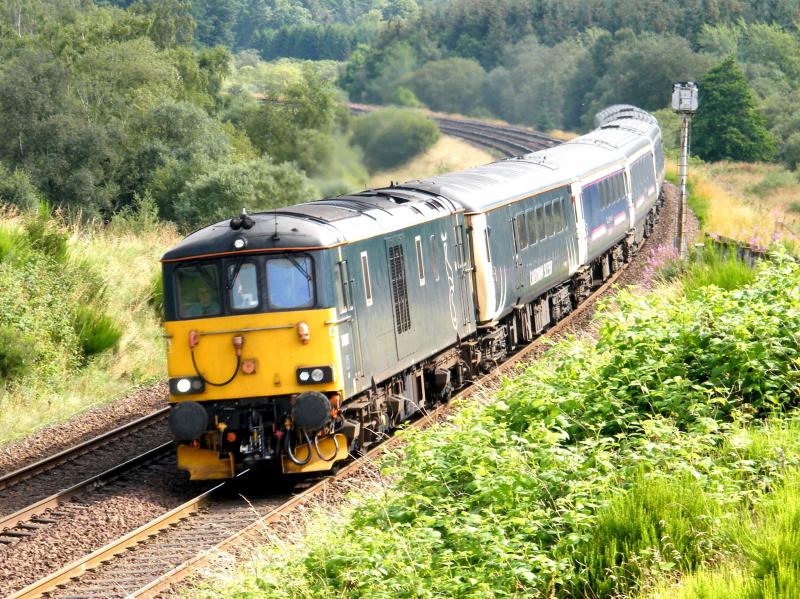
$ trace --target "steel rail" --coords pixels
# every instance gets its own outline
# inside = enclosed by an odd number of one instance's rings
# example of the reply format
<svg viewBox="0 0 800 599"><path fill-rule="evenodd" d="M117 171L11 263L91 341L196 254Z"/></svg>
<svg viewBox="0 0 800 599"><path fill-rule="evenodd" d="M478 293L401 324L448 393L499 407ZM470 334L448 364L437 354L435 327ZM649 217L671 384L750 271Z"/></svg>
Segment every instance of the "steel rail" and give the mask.
<svg viewBox="0 0 800 599"><path fill-rule="evenodd" d="M58 465L73 459L107 444L117 438L127 435L156 421L166 416L169 406L151 413L79 444L37 461L0 477L0 491L23 480L30 478L41 472L49 470Z"/></svg>
<svg viewBox="0 0 800 599"><path fill-rule="evenodd" d="M0 538L7 531L21 524L32 520L35 516L43 514L46 510L53 509L68 502L72 498L98 486L115 477L155 458L171 449L173 442L167 442L88 479L34 503L13 513L0 518Z"/></svg>

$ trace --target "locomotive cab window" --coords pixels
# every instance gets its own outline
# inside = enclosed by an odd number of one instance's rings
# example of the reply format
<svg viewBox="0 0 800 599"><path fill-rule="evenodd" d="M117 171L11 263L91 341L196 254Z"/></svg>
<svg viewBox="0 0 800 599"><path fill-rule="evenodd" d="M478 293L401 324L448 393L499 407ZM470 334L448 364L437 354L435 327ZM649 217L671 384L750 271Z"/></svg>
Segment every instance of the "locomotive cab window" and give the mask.
<svg viewBox="0 0 800 599"><path fill-rule="evenodd" d="M268 299L271 308L279 310L307 308L312 307L314 303L313 263L311 257L300 254L295 255L287 254L281 257L271 257L266 260L266 269Z"/></svg>
<svg viewBox="0 0 800 599"><path fill-rule="evenodd" d="M238 262L227 267L227 276L230 306L232 310L237 311L251 310L256 308L260 305L257 277L257 269L256 264L249 262L246 263Z"/></svg>
<svg viewBox="0 0 800 599"><path fill-rule="evenodd" d="M220 297L219 272L217 266L213 264L200 265L200 264L179 267L175 271L175 278L177 297L178 314L180 318L193 318L215 316L222 314L222 303Z"/></svg>

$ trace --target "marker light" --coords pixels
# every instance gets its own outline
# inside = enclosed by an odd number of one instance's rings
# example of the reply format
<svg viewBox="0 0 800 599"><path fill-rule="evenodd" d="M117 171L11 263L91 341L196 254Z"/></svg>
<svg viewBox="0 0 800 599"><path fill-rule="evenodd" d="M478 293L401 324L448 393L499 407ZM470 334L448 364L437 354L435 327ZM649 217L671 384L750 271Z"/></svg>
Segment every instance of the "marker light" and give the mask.
<svg viewBox="0 0 800 599"><path fill-rule="evenodd" d="M184 378L177 381L176 386L177 390L182 393L187 393L191 388L191 382L189 378Z"/></svg>
<svg viewBox="0 0 800 599"><path fill-rule="evenodd" d="M235 249L241 250L242 249L246 246L246 239L240 237L235 239L233 244Z"/></svg>
<svg viewBox="0 0 800 599"><path fill-rule="evenodd" d="M310 373L306 370L299 372L299 379L303 382L304 382L308 381L310 377Z"/></svg>
<svg viewBox="0 0 800 599"><path fill-rule="evenodd" d="M311 373L311 377L314 382L320 382L324 379L324 374L323 370L319 368L314 368Z"/></svg>

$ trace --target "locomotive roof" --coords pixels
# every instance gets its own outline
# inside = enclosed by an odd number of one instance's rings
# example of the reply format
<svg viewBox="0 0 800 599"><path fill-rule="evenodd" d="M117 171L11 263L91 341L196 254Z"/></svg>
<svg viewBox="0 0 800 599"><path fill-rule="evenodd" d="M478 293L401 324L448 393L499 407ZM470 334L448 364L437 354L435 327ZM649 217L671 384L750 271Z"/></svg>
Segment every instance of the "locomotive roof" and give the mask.
<svg viewBox="0 0 800 599"><path fill-rule="evenodd" d="M423 191L394 188L385 188L310 202L249 215L255 224L249 229L233 229L228 219L195 231L163 255L162 261L169 262L231 254L294 250L309 250L331 247L389 232L461 211L460 207L437 194ZM234 249L234 241L240 238L246 239L246 247L241 250Z"/></svg>
<svg viewBox="0 0 800 599"><path fill-rule="evenodd" d="M516 158L499 161L468 170L440 175L430 179L410 181L403 185L417 189L431 190L455 201L471 212L481 212L493 209L543 191L571 183L578 177L602 170L621 161L657 139L659 129L656 120L648 114L629 106L619 106L616 111L610 112L601 128L563 144Z"/></svg>

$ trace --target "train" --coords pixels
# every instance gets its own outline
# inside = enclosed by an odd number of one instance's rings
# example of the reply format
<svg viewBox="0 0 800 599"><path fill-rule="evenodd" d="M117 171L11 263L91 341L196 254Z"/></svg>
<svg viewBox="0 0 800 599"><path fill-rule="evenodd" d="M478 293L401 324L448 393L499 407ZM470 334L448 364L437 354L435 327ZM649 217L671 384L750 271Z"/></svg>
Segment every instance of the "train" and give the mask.
<svg viewBox="0 0 800 599"><path fill-rule="evenodd" d="M440 402L563 318L636 253L656 222L663 197L664 161L660 129L654 116L633 106L615 105L596 115L596 130L555 147L461 171L252 214L244 213L194 232L164 254L162 261L171 429L177 449L177 464L193 480L226 479L258 465L286 475L330 471L356 452L367 450L412 416Z"/></svg>

